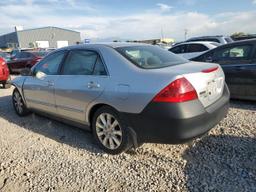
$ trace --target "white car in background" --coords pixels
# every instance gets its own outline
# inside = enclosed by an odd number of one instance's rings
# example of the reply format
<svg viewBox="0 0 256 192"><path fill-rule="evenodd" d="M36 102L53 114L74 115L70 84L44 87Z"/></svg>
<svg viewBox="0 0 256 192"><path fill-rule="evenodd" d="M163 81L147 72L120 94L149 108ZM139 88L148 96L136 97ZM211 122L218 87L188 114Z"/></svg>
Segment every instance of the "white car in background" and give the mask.
<svg viewBox="0 0 256 192"><path fill-rule="evenodd" d="M213 49L221 45L221 44L214 42L203 41L199 41L197 42L187 42L181 43L169 49L169 51L170 51L183 57L187 59L190 59L198 56L204 53L209 50Z"/></svg>

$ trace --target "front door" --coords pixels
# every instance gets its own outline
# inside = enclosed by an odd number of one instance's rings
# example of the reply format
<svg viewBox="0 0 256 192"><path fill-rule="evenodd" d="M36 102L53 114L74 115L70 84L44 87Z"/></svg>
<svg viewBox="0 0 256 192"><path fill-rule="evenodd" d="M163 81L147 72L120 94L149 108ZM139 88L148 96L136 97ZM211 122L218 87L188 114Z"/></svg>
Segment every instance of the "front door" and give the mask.
<svg viewBox="0 0 256 192"><path fill-rule="evenodd" d="M57 78L58 78L57 72L58 74L59 67L64 57L65 53L66 52L62 51L51 54L37 64L33 70L33 76L30 76L26 78L23 89L24 91L24 96L28 107L31 108L46 112L52 113L56 113L56 109L54 91L54 83L56 79Z"/></svg>
<svg viewBox="0 0 256 192"><path fill-rule="evenodd" d="M81 123L85 122L85 115L88 104L100 96L104 89L109 79L107 75L106 70L98 53L94 51L84 50L73 50L69 52L69 53L64 63L62 68L61 75L56 79L55 84L55 92L56 104L58 113L64 117Z"/></svg>

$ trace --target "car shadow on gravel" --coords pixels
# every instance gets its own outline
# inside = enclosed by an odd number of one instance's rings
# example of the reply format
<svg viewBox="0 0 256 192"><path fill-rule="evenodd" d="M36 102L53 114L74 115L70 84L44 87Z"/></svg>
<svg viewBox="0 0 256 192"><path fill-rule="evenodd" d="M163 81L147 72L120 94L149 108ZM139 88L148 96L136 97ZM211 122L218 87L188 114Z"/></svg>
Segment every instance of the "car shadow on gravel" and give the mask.
<svg viewBox="0 0 256 192"><path fill-rule="evenodd" d="M230 102L230 107L240 109L249 110L256 111L256 101L243 100L235 99L231 99Z"/></svg>
<svg viewBox="0 0 256 192"><path fill-rule="evenodd" d="M39 115L33 113L25 117L19 117L15 112L13 108L11 100L11 96L4 96L0 98L0 118L3 118L11 123L18 125L20 127L39 134L63 144L66 144L75 148L83 149L93 153L104 153L98 147L94 140L93 140L91 132L72 126L53 120L43 116ZM38 137L39 141L41 139L39 135Z"/></svg>
<svg viewBox="0 0 256 192"><path fill-rule="evenodd" d="M200 191L256 191L256 138L244 137L238 137L226 135L214 136L213 135L204 138L189 148L184 152L183 157L187 162L185 169L185 174L187 178L186 188L191 192Z"/></svg>

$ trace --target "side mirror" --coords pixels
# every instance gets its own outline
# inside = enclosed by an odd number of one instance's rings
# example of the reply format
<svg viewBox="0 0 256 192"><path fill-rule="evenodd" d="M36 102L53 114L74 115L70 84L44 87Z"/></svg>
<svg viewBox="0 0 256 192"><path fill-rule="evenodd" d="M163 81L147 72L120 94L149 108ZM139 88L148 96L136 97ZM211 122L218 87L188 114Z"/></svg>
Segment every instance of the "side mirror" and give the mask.
<svg viewBox="0 0 256 192"><path fill-rule="evenodd" d="M26 68L20 71L22 72L20 73L22 77L23 76L32 76L32 72L30 68Z"/></svg>

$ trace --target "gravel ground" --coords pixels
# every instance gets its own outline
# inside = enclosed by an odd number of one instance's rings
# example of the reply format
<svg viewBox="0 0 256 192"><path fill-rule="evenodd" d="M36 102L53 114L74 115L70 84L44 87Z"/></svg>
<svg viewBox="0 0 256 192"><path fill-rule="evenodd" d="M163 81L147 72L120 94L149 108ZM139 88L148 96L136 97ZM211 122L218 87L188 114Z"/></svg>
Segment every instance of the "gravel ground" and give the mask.
<svg viewBox="0 0 256 192"><path fill-rule="evenodd" d="M0 191L101 191L198 191L256 191L256 102L232 101L228 116L205 137L197 140L190 144L176 145L145 144L135 151L131 151L117 156L111 156L103 153L94 142L90 133L34 114L24 118L19 118L14 112L11 102L11 95L12 89L5 90L0 88Z"/></svg>

